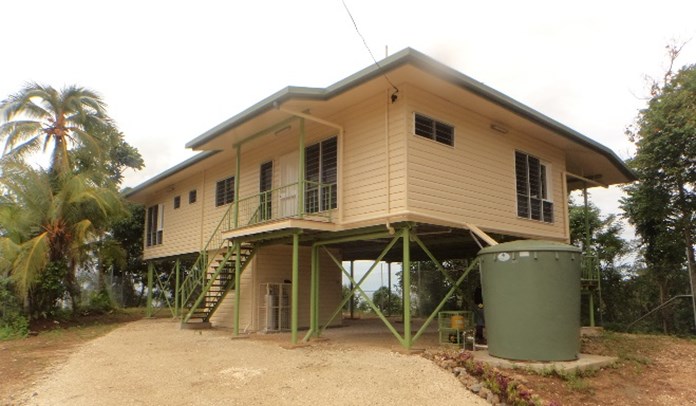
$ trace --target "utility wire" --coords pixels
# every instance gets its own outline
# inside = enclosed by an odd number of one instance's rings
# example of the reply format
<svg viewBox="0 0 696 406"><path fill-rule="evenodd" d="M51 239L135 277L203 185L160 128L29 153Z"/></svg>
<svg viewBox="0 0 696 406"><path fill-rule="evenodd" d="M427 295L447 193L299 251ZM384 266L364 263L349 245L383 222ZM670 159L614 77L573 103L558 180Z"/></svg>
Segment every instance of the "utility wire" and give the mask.
<svg viewBox="0 0 696 406"><path fill-rule="evenodd" d="M377 67L382 71L384 71L382 67L376 59L366 41L364 37L359 30L356 22L345 1L346 0L342 0L342 3L353 24L355 29L357 33L360 37L365 47L372 58ZM395 90L394 94L392 94L392 102L396 101L396 95L398 94L399 90L393 83L386 74L387 73L382 72L383 75L388 82Z"/></svg>

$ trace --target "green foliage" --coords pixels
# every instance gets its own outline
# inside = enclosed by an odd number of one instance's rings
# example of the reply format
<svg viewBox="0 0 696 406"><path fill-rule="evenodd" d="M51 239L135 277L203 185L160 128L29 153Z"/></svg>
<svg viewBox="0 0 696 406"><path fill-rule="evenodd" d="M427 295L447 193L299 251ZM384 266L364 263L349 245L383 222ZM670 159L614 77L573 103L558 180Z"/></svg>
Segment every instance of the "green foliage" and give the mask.
<svg viewBox="0 0 696 406"><path fill-rule="evenodd" d="M639 236L647 273L657 287L659 303L663 303L674 295L688 293L688 282L684 284L683 275L688 260L696 272L693 235L696 230L696 112L696 65L684 67L677 72L668 71L662 84L654 84L648 107L640 111L636 127L627 131L637 147L636 157L629 163L639 176L639 181L625 188L628 197L622 200L622 207L629 221L634 225ZM671 322L674 313L668 308L660 313L664 332L674 331L675 326ZM672 64L678 53L678 49L670 48ZM692 281L696 278L692 273Z"/></svg>
<svg viewBox="0 0 696 406"><path fill-rule="evenodd" d="M68 288L66 282L66 277L69 271L67 265L62 261L55 261L48 264L43 270L40 276L33 285L29 293L30 314L33 319L55 317L60 311L59 300L64 298L68 293Z"/></svg>
<svg viewBox="0 0 696 406"><path fill-rule="evenodd" d="M452 287L451 281L456 281L467 267L467 260L446 260L441 264L449 278L449 281L431 261L411 262L411 290L415 294L416 314L426 316L431 314ZM456 292L446 302L442 310L460 310L464 308L471 309L475 308L474 299L474 292L479 283L477 272L471 272ZM401 283L403 279L402 271L397 274Z"/></svg>
<svg viewBox="0 0 696 406"><path fill-rule="evenodd" d="M41 85L37 83L29 83L16 94L11 95L0 103L0 137L5 143L5 153L13 157L21 158L42 148L52 145L50 172L54 174L66 174L72 170L68 152L71 144L83 145L96 152L101 148L99 140L86 130L86 126L106 126L108 121L105 111L105 105L99 96L94 91L76 86L70 86L57 90L50 86Z"/></svg>
<svg viewBox="0 0 696 406"><path fill-rule="evenodd" d="M139 152L126 143L123 136L106 114L104 104L96 92L72 85L58 90L32 82L0 103L0 140L5 142L4 154L0 162L1 170L0 185L5 193L0 198L0 274L11 275L20 296L28 296L33 318L54 312L57 299L68 293L73 302L73 311L78 311L79 287L76 274L80 268L96 266L102 282L105 271L111 267L126 268L123 250L118 247L118 240L107 238L110 226L128 215L118 190L125 169L141 169L143 162ZM24 161L26 156L42 148L49 150L52 158L49 170L35 169ZM63 275L60 282L56 275Z"/></svg>
<svg viewBox="0 0 696 406"><path fill-rule="evenodd" d="M386 315L399 314L401 313L401 297L394 292L390 292L388 287L383 286L376 290L373 294L372 298L374 303L382 313Z"/></svg>
<svg viewBox="0 0 696 406"><path fill-rule="evenodd" d="M21 309L11 285L11 281L5 277L0 277L0 341L3 340L22 338L28 334L29 326L27 317L22 314Z"/></svg>
<svg viewBox="0 0 696 406"><path fill-rule="evenodd" d="M114 304L110 297L108 293L102 290L98 292L93 292L90 296L87 304L83 310L91 313L102 314L110 311L115 308Z"/></svg>

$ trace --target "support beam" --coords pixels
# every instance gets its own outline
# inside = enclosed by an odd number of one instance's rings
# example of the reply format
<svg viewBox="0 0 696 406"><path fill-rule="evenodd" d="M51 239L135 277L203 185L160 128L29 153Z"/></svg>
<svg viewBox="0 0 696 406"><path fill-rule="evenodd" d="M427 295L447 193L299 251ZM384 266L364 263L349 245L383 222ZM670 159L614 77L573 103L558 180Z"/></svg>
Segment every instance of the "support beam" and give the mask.
<svg viewBox="0 0 696 406"><path fill-rule="evenodd" d="M298 189L297 194L298 208L297 213L300 218L303 217L305 210L305 204L304 200L305 196L305 182L306 178L305 163L305 119L301 117L299 124L299 158Z"/></svg>
<svg viewBox="0 0 696 406"><path fill-rule="evenodd" d="M322 329L322 331L329 325L342 309L349 300L352 294L354 294L356 290L362 291L360 286L367 278L376 267L377 265L386 255L401 237L401 235L396 235L392 240L385 248L377 259L373 263L373 264L357 283L353 282L354 287L351 291L349 296L343 298L343 299L325 325ZM343 272L345 274L350 277L350 275L345 270L340 262L336 260L334 256L325 247L325 251L336 264ZM371 301L369 297L367 297L367 301ZM317 243L314 245L321 245L321 243Z"/></svg>
<svg viewBox="0 0 696 406"><path fill-rule="evenodd" d="M354 262L352 259L350 262L350 280L351 278L350 287L351 294L350 297L350 318L354 320L354 307L355 301L354 294L352 293L354 289L353 283L352 281L354 277Z"/></svg>
<svg viewBox="0 0 696 406"><path fill-rule="evenodd" d="M317 299L316 294L318 280L317 275L317 259L318 247L314 246L311 249L310 272L310 331L308 335L318 330L318 326L315 324L317 320L317 308L316 303Z"/></svg>
<svg viewBox="0 0 696 406"><path fill-rule="evenodd" d="M315 283L314 298L315 296L314 309L314 324L315 328L314 333L318 338L320 334L319 329L319 320L320 298L320 285L321 275L320 256L318 247L317 246L316 253L314 260L316 272Z"/></svg>
<svg viewBox="0 0 696 406"><path fill-rule="evenodd" d="M234 186L234 229L237 229L239 224L239 201L240 185L241 151L241 144L236 146L236 154Z"/></svg>
<svg viewBox="0 0 696 406"><path fill-rule="evenodd" d="M388 329L405 348L406 346L404 339L398 332L381 311L374 303L373 301L360 286L364 278L360 282L356 283L351 277L351 281L355 284L355 288L360 294L368 305L383 322ZM345 270L340 262L325 248L325 250L330 257L343 273L345 275L350 278L349 273ZM345 304L347 298L345 298L341 305L337 310L340 310ZM330 320L324 328L332 321L336 314L335 312ZM381 261L375 261L375 265Z"/></svg>
<svg viewBox="0 0 696 406"><path fill-rule="evenodd" d="M464 272L453 285L448 292L428 318L424 323L416 334L413 339L414 342L420 337L448 300L454 293L458 289L460 285L468 275L474 267L479 265L479 259L477 258L472 262Z"/></svg>
<svg viewBox="0 0 696 406"><path fill-rule="evenodd" d="M175 280L175 292L174 317L179 317L180 315L181 300L180 299L180 260L178 257L175 263L175 273L176 271Z"/></svg>
<svg viewBox="0 0 696 406"><path fill-rule="evenodd" d="M291 342L293 345L297 344L298 322L299 284L299 234L293 234L293 241L292 264L292 283L291 290L292 290L291 297Z"/></svg>
<svg viewBox="0 0 696 406"><path fill-rule="evenodd" d="M239 335L240 307L240 295L241 291L240 287L241 283L241 242L237 240L234 244L233 248L235 251L235 292L234 315L234 320L233 333L236 337Z"/></svg>
<svg viewBox="0 0 696 406"><path fill-rule="evenodd" d="M402 230L403 247L402 267L403 283L403 303L404 301L403 317L404 333L403 344L406 349L410 350L412 346L411 327L410 297L411 293L410 268L410 239L411 229L407 227Z"/></svg>
<svg viewBox="0 0 696 406"><path fill-rule="evenodd" d="M154 264L149 261L148 266L147 285L148 289L146 309L146 317L151 318L153 315L153 310L152 306L153 296L153 284Z"/></svg>

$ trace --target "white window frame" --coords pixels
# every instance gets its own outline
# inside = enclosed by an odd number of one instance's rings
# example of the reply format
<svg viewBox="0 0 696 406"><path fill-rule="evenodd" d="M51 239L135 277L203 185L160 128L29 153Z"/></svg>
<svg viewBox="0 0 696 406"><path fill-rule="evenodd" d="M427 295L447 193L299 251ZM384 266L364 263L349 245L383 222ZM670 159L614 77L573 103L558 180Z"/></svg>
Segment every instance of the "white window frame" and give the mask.
<svg viewBox="0 0 696 406"><path fill-rule="evenodd" d="M424 139L448 147L453 148L455 147L456 133L456 126L448 122L443 120L437 119L427 114L422 113L415 111L412 114L412 134L420 139ZM452 128L452 143L450 144L443 142L437 140L436 134L433 134L435 138L431 138L424 135L417 134L416 129L416 120L417 116L423 117L433 121L434 123L438 123Z"/></svg>
<svg viewBox="0 0 696 406"><path fill-rule="evenodd" d="M515 183L515 212L518 218L550 224L554 224L556 220L555 217L555 205L553 197L552 179L551 175L553 171L551 163L527 152L520 150L515 150L513 154L513 172ZM526 174L526 182L527 190L525 195L527 200L527 216L520 215L520 194L517 189L517 153L523 154L527 157ZM532 196L530 191L529 166L528 161L530 157L538 160L540 167L540 172L544 171L544 176L542 180L541 190L541 196ZM536 219L532 217L532 209L531 198L536 198L541 200L540 214L540 218ZM551 220L546 219L544 215L544 203L551 203Z"/></svg>

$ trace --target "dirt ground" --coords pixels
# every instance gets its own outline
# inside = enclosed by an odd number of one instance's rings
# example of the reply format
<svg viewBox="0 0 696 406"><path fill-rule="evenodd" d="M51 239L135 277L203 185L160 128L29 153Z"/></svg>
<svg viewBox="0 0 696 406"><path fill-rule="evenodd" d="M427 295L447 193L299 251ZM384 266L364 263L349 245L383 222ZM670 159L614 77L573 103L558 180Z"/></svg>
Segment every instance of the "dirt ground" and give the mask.
<svg viewBox="0 0 696 406"><path fill-rule="evenodd" d="M20 392L3 399L3 403L37 405L207 404L254 404L435 404L482 405L486 403L465 389L454 377L418 355L407 355L360 343L342 344L330 337L341 329L329 330L326 341L318 341L304 347L287 349L278 344L290 342L286 334L259 336L253 339L232 339L229 331L219 330L192 331L179 329L178 323L164 319L149 319L130 323L83 345L63 362L50 368L46 375L27 384Z"/></svg>
<svg viewBox="0 0 696 406"><path fill-rule="evenodd" d="M325 340L312 342L309 346L289 350L290 334L254 334L250 339L232 339L230 330L192 331L179 329L178 324L170 319L143 320L125 325L119 324L140 317L132 314L114 315L96 320L88 327L60 328L23 340L0 342L0 405L11 404L49 405L54 404L262 404L270 403L291 404L327 403L340 404L481 404L481 400L467 392L455 378L419 356L399 354L400 346L379 320L344 320L345 327L325 330ZM589 375L563 377L514 371L508 372L546 399L565 405L696 405L696 340L662 336L606 333L600 337L583 339L583 352L619 357L617 365ZM434 325L417 343L417 347L440 351ZM397 322L394 326L400 330L404 327Z"/></svg>

